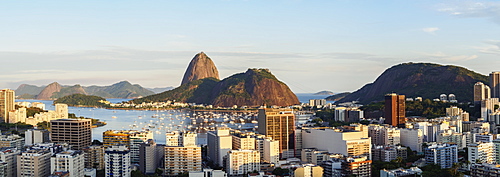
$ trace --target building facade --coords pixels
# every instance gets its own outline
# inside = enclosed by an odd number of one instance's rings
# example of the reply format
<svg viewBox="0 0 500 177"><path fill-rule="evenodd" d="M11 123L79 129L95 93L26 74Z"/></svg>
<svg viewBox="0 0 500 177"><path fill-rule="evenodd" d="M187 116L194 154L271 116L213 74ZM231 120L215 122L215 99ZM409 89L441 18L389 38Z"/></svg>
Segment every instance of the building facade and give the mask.
<svg viewBox="0 0 500 177"><path fill-rule="evenodd" d="M403 127L406 121L405 115L406 117L405 104L405 95L398 95L394 93L391 94L389 94L385 95L385 112L384 110L385 116L385 123L393 126L396 127L396 126Z"/></svg>
<svg viewBox="0 0 500 177"><path fill-rule="evenodd" d="M105 176L108 177L130 177L131 175L130 150L125 146L111 146L105 150Z"/></svg>
<svg viewBox="0 0 500 177"><path fill-rule="evenodd" d="M291 109L271 109L267 108L265 109L259 109L258 120L258 132L264 135L280 142L280 152L281 158L293 157L295 154L294 149L295 151L295 115Z"/></svg>
<svg viewBox="0 0 500 177"><path fill-rule="evenodd" d="M76 150L80 150L91 145L91 136L92 132L91 127L91 119L59 119L50 121L51 127L51 138L52 142L59 143L67 143L72 146L72 148Z"/></svg>

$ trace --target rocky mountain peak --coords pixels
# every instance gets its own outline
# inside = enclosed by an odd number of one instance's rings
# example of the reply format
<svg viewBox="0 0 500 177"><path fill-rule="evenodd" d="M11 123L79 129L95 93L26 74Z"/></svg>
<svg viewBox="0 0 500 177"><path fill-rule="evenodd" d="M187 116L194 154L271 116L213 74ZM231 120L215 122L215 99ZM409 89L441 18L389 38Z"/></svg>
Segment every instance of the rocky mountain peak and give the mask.
<svg viewBox="0 0 500 177"><path fill-rule="evenodd" d="M52 95L56 92L60 92L62 88L62 87L59 83L55 82L53 82L47 86L37 95L36 99L41 100L47 100L51 99Z"/></svg>
<svg viewBox="0 0 500 177"><path fill-rule="evenodd" d="M192 60L191 61L186 71L182 80L181 85L188 83L192 81L211 77L218 79L219 79L219 74L217 69L214 63L204 52L199 52L201 53L196 54Z"/></svg>

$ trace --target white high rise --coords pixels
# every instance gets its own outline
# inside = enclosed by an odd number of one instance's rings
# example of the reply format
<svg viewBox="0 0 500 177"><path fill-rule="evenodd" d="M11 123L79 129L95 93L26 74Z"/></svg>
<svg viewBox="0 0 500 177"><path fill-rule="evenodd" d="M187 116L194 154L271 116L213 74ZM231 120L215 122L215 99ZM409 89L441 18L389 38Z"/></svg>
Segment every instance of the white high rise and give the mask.
<svg viewBox="0 0 500 177"><path fill-rule="evenodd" d="M229 152L228 151L226 158L227 158L226 163L226 172L230 175L243 175L253 171L260 171L260 154L258 151L252 150L233 150Z"/></svg>
<svg viewBox="0 0 500 177"><path fill-rule="evenodd" d="M80 177L82 173L83 175L84 173L84 155L82 151L77 151L70 150L66 151L60 152L51 157L51 172L60 171L65 171L69 172L69 177Z"/></svg>
<svg viewBox="0 0 500 177"><path fill-rule="evenodd" d="M33 149L20 153L22 154L17 156L17 176L20 177L34 177L32 176L42 177L49 176L50 174L50 163L51 153L49 150L45 149Z"/></svg>
<svg viewBox="0 0 500 177"><path fill-rule="evenodd" d="M410 147L413 151L422 152L423 134L422 130L420 129L400 129L401 133L401 144L404 146Z"/></svg>
<svg viewBox="0 0 500 177"><path fill-rule="evenodd" d="M468 147L468 161L472 163L494 163L496 162L495 147L493 143L491 142L487 143L479 142L477 143L469 144Z"/></svg>
<svg viewBox="0 0 500 177"><path fill-rule="evenodd" d="M6 167L4 176L7 177L17 177L17 164L18 166L17 159L17 154L18 156L21 152L21 151L15 148L4 148L0 149L0 161L6 163Z"/></svg>
<svg viewBox="0 0 500 177"><path fill-rule="evenodd" d="M227 153L228 152L232 150L232 137L229 132L229 128L222 127L218 127L216 131L210 131L207 133L207 137L208 145L207 144L208 152L208 157L216 164L220 166L224 165L223 164L223 158Z"/></svg>
<svg viewBox="0 0 500 177"><path fill-rule="evenodd" d="M433 144L429 146L425 149L425 155L426 163L429 164L437 164L441 166L441 168L451 168L453 164L458 162L458 149L456 145L453 145L445 143L443 144Z"/></svg>
<svg viewBox="0 0 500 177"><path fill-rule="evenodd" d="M68 105L66 104L58 103L56 104L55 105L55 111L57 115L58 118L64 119L68 118Z"/></svg>
<svg viewBox="0 0 500 177"><path fill-rule="evenodd" d="M130 177L131 175L131 160L130 153L129 149L125 146L111 146L111 147L105 150L105 176L108 177Z"/></svg>

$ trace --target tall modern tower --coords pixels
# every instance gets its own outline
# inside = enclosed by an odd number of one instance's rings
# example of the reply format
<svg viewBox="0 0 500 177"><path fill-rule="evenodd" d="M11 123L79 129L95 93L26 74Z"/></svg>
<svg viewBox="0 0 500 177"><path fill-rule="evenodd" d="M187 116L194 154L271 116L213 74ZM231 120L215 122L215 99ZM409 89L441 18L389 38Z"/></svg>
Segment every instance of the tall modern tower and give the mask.
<svg viewBox="0 0 500 177"><path fill-rule="evenodd" d="M0 90L0 117L2 122L4 122L8 123L8 120L9 112L15 110L14 101L15 103L15 93L13 90L7 89L2 89L4 90Z"/></svg>
<svg viewBox="0 0 500 177"><path fill-rule="evenodd" d="M406 121L405 118L405 95L397 95L396 93L393 93L385 95L385 123L389 124L395 127L398 126L403 127Z"/></svg>
<svg viewBox="0 0 500 177"><path fill-rule="evenodd" d="M500 72L491 72L489 76L490 82L491 94L491 98L500 98Z"/></svg>
<svg viewBox="0 0 500 177"><path fill-rule="evenodd" d="M491 91L489 86L481 82L477 82L474 86L474 101L475 103L479 103L483 100L489 98L490 98Z"/></svg>
<svg viewBox="0 0 500 177"><path fill-rule="evenodd" d="M269 109L259 109L258 120L258 132L274 140L278 140L280 144L280 154L282 158L294 157L295 143L295 115L291 109Z"/></svg>
<svg viewBox="0 0 500 177"><path fill-rule="evenodd" d="M52 142L59 143L63 143L65 142L72 146L75 150L80 150L91 145L91 119L58 119L50 121L51 127L51 134Z"/></svg>

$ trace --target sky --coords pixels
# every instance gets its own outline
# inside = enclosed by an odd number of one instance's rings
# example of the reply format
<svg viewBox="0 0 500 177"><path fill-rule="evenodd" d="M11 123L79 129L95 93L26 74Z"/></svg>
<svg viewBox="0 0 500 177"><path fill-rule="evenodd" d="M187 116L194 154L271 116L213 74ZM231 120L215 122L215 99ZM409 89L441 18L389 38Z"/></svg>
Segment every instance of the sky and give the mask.
<svg viewBox="0 0 500 177"><path fill-rule="evenodd" d="M296 93L312 93L324 90L336 92L354 91L373 81L386 69L397 64L409 62L429 62L447 65L458 65L485 75L493 71L500 71L500 1L421 0L277 0L150 0L146 1L114 0L57 1L35 0L12 1L0 0L0 88L16 89L20 84L46 85L55 82L65 85L110 85L124 80L150 88L159 87L179 86L183 75L190 61L196 53L203 51L214 61L222 79L251 68L267 68L279 79L284 82Z"/></svg>

